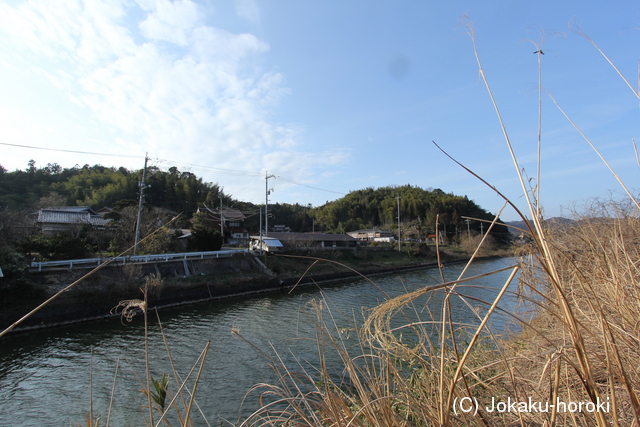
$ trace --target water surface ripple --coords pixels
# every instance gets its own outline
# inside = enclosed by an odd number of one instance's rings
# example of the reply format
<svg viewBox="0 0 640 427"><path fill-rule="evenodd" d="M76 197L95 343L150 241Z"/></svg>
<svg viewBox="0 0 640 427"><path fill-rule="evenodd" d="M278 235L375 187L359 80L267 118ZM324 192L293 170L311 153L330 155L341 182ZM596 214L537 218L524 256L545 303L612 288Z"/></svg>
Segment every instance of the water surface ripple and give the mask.
<svg viewBox="0 0 640 427"><path fill-rule="evenodd" d="M275 375L268 366L269 361L265 354L272 355L276 352L286 363L293 365L298 361L314 364L318 359L312 308L315 302L322 301L329 307L338 327L345 329L345 338L353 340L353 333L348 331L354 318L361 320L364 312L385 300L384 292L391 296L438 282L438 270L421 270L400 275L378 276L373 279L380 289L362 279L314 288L297 290L291 294L280 293L211 302L159 311L162 324L178 372L184 379L207 343L211 343L196 396L200 408L211 425L217 425L222 419L235 423L258 407L257 395L250 395L241 406L246 393L255 383L276 381ZM119 426L144 425L146 398L140 390L144 381L144 334L142 317L137 315L133 322L122 324L117 318L6 337L0 347L0 425L23 426L84 424L92 395L94 416L100 416L102 426L106 420L115 376L116 381L110 425ZM149 334L151 371L156 378L172 371L155 315L151 312ZM466 293L488 299L497 292L483 286L500 287L507 276L507 272L472 283L478 287L464 289ZM514 260L500 259L478 263L466 274L471 276L509 265ZM461 321L472 320L471 311L458 300L453 299L454 315ZM438 313L437 299L425 300L416 302L416 310L428 318L425 304ZM447 279L456 278L463 266L447 267ZM195 425L207 425L199 415L194 415ZM172 376L169 391L176 391L176 384ZM244 339L239 338L232 330L239 332ZM508 299L502 304L511 304Z"/></svg>

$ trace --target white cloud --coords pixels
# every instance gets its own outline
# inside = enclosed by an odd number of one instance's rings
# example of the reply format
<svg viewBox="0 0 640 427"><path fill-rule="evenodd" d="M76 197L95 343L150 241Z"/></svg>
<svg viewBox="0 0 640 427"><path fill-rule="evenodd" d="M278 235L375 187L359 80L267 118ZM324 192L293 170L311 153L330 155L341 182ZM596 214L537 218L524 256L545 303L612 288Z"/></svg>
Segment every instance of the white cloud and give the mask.
<svg viewBox="0 0 640 427"><path fill-rule="evenodd" d="M239 16L245 18L250 22L254 24L259 24L260 20L260 10L258 5L255 0L235 0L235 4L236 12Z"/></svg>
<svg viewBox="0 0 640 427"><path fill-rule="evenodd" d="M248 32L236 34L207 24L207 15L211 10L192 1L145 0L127 1L55 1L41 0L20 3L14 7L0 4L0 24L21 50L37 55L38 60L31 66L39 68L56 87L63 89L66 96L88 111L114 134L114 143L138 151L148 151L150 156L212 167L254 171L269 170L294 179L307 178L313 168L342 161L345 153L307 153L298 141L299 131L289 126L270 122L270 111L288 91L282 75L260 69L261 56L268 53L269 45ZM259 10L254 1L237 2L238 14L258 20ZM241 179L225 185L221 176L216 178L239 198L256 199L255 194L240 194L232 185L241 185ZM242 192L252 186L244 182Z"/></svg>
<svg viewBox="0 0 640 427"><path fill-rule="evenodd" d="M51 58L57 64L62 67L65 62L72 63L77 68L82 68L86 64L94 64L111 59L134 47L127 28L118 24L125 18L124 3L118 0L102 2L70 0L68 1L42 1L21 3L14 8L8 5L0 5L0 24L4 32L11 37L16 44L22 45L32 52Z"/></svg>
<svg viewBox="0 0 640 427"><path fill-rule="evenodd" d="M189 36L192 29L200 23L200 12L198 5L189 0L177 1L153 0L142 0L137 2L146 10L150 12L144 21L138 24L144 36L150 39L166 41L177 44L181 46L186 46L189 42Z"/></svg>

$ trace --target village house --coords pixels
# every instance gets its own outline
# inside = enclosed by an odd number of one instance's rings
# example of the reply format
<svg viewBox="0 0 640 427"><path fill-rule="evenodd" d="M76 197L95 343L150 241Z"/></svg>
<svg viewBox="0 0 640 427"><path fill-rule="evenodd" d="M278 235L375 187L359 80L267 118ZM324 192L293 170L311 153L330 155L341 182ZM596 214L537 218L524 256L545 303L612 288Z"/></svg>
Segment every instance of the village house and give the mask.
<svg viewBox="0 0 640 427"><path fill-rule="evenodd" d="M108 225L111 220L102 218L97 212L86 206L69 206L65 207L39 209L37 216L36 223L41 229L43 234L47 236L52 236L59 233L77 234L82 228L87 226L94 229L103 229Z"/></svg>
<svg viewBox="0 0 640 427"><path fill-rule="evenodd" d="M375 241L390 241L394 240L393 234L390 230L373 229L368 229L352 231L347 233L350 236L359 241L366 241L370 242Z"/></svg>
<svg viewBox="0 0 640 427"><path fill-rule="evenodd" d="M245 228L244 223L246 216L239 210L232 208L224 207L212 209L205 206L205 211L210 219L212 220L215 227L222 232L224 242L230 244L246 244L249 238L248 232Z"/></svg>
<svg viewBox="0 0 640 427"><path fill-rule="evenodd" d="M95 212L98 216L103 217L107 214L113 212L113 209L105 206L105 207L102 208L95 211Z"/></svg>
<svg viewBox="0 0 640 427"><path fill-rule="evenodd" d="M444 244L444 236L441 232L440 234L427 234L425 241L428 242L432 243L436 243L436 240L439 239L438 243L440 244Z"/></svg>

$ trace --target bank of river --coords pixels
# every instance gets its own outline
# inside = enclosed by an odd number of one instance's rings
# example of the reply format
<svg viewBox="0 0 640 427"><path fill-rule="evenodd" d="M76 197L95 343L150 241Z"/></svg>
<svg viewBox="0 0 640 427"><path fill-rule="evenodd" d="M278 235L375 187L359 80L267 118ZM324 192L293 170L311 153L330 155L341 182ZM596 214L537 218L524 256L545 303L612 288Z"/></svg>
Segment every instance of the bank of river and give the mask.
<svg viewBox="0 0 640 427"><path fill-rule="evenodd" d="M318 364L313 308L319 300L328 308L347 343L355 344L354 324L371 308L391 297L440 281L437 269L421 269L416 271L374 277L375 286L366 280L358 278L336 283L300 288L289 294L280 292L207 302L159 310L162 326L179 374L184 378L207 342L212 343L198 387L196 401L210 425L228 425L225 420L235 423L259 407L258 394L251 394L242 402L251 387L260 382L274 383L277 378L268 366L269 360L266 356L277 352L281 360L292 369L313 371L310 367ZM144 331L141 316L136 316L131 323L108 319L4 337L0 352L0 425L24 426L41 425L83 425L93 396L93 411L104 426L112 402L110 425L144 425L146 399L140 391L144 375ZM159 325L153 312L149 333L151 372L157 378L171 370ZM504 281L507 272L469 283L470 287L458 290L477 299L490 300ZM475 263L466 276L477 275L509 265L513 260L495 259ZM421 316L438 315L440 299L436 297L415 301ZM458 299L452 299L452 312L457 322L474 321L474 314ZM463 265L450 265L445 268L446 279L454 279L460 272ZM329 352L327 362L339 372L341 362ZM206 426L202 415L195 415L195 426ZM171 375L169 391L176 391L176 382ZM495 318L495 327L500 328L504 319ZM501 304L507 305L515 303L507 298ZM236 330L245 340L231 332Z"/></svg>
<svg viewBox="0 0 640 427"><path fill-rule="evenodd" d="M361 276L373 277L380 274L398 273L438 266L434 257L411 257L391 251L380 251L357 255L350 253L337 253L318 254L314 257L280 256L270 256L259 259L249 254L224 261L223 267L212 273L211 268L192 266L192 269L204 271L198 275L161 278L149 292L149 307L154 308L190 304L203 301L238 297L269 292L285 292L294 288L346 280ZM123 271L120 267L109 272L100 271L77 285L15 328L14 332L27 331L116 316L110 311L122 299L143 298L139 290L143 285L141 272ZM26 306L20 311L6 312L0 317L0 326L7 327L31 308ZM447 255L442 263L449 265L464 261L464 257ZM68 282L60 284L58 288L65 286L83 273L61 277ZM219 260L203 261L203 265L215 263Z"/></svg>

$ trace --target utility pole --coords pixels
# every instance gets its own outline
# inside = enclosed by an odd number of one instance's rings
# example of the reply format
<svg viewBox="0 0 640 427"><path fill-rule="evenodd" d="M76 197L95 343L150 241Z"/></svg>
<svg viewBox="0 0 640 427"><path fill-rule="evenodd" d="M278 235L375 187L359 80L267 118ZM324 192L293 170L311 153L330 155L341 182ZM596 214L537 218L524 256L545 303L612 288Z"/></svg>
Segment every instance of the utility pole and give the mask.
<svg viewBox="0 0 640 427"><path fill-rule="evenodd" d="M468 233L468 237L470 240L470 224L471 220L467 218L465 221L467 225Z"/></svg>
<svg viewBox="0 0 640 427"><path fill-rule="evenodd" d="M275 175L267 175L267 172L265 172L265 236L269 235L268 234L268 209L269 195L272 190L273 192L273 189L270 190L268 187L268 179L271 178L275 178Z"/></svg>
<svg viewBox="0 0 640 427"><path fill-rule="evenodd" d="M142 179L139 183L139 205L137 219L135 235L135 240L133 252L133 256L137 255L138 244L140 240L141 224L142 211L143 207L144 199L144 189L148 187L145 184L146 175L148 160L148 153L145 153L145 160L143 172Z"/></svg>
<svg viewBox="0 0 640 427"><path fill-rule="evenodd" d="M401 250L401 235L400 216L400 199L402 199L398 196L397 198L396 196L397 202L397 206L398 214L397 219L398 217L398 237L399 243L398 245L399 249L399 253Z"/></svg>
<svg viewBox="0 0 640 427"><path fill-rule="evenodd" d="M224 225L223 206L223 202L222 195L219 191L220 207L220 229L222 240L223 245L224 243Z"/></svg>
<svg viewBox="0 0 640 427"><path fill-rule="evenodd" d="M263 249L264 241L262 231L262 208L260 208L260 216L259 214L260 222L259 230L260 240L260 256L264 255L263 254Z"/></svg>

